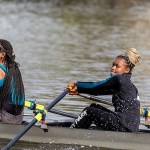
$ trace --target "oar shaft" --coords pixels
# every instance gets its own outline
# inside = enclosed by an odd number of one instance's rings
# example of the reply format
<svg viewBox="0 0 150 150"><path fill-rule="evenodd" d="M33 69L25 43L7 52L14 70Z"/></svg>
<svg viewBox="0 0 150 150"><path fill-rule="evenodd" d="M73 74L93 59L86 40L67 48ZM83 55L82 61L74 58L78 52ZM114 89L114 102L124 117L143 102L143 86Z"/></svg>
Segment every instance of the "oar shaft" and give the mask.
<svg viewBox="0 0 150 150"><path fill-rule="evenodd" d="M93 96L84 94L78 93L79 96L86 98L90 100L91 100L101 103L112 106L114 105L112 103L107 101L107 100Z"/></svg>
<svg viewBox="0 0 150 150"><path fill-rule="evenodd" d="M109 102L108 103L108 99L107 101L101 98L100 98L93 96L85 94L83 94L79 93L78 95L80 96L88 99L91 100L101 103L106 104L112 106L113 106L113 104ZM145 118L145 114L146 112L144 111L147 111L147 117L149 117L150 119L150 111L146 110L145 109L141 107L140 110L140 116L144 116Z"/></svg>
<svg viewBox="0 0 150 150"><path fill-rule="evenodd" d="M15 138L13 139L3 148L0 150L8 150L23 136L36 122L42 119L40 118L42 114L40 113L38 113L35 117L23 130L19 132ZM46 107L47 112L48 111L55 105L68 93L70 89L68 88L64 91L55 99Z"/></svg>
<svg viewBox="0 0 150 150"><path fill-rule="evenodd" d="M69 88L68 88L64 91L55 99L46 107L47 112L48 111L57 103L69 92Z"/></svg>
<svg viewBox="0 0 150 150"><path fill-rule="evenodd" d="M19 131L19 134L12 140L3 148L0 150L8 150L22 137L34 124L38 121L34 118L20 133ZM13 129L12 128L12 130L13 130Z"/></svg>
<svg viewBox="0 0 150 150"><path fill-rule="evenodd" d="M64 116L72 118L77 118L78 116L78 115L70 113L68 113L58 110L53 109L49 110L49 112L53 113Z"/></svg>

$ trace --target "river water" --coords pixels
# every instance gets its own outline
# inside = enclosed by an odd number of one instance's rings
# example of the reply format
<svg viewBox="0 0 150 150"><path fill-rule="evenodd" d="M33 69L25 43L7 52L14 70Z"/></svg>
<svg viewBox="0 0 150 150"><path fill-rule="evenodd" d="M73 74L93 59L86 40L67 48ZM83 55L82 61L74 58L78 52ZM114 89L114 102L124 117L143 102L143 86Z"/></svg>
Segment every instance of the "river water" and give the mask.
<svg viewBox="0 0 150 150"><path fill-rule="evenodd" d="M26 94L26 99L36 99L38 103L46 105L59 95L67 86L68 82L77 80L88 81L98 81L104 79L109 76L109 72L111 64L115 56L124 53L127 48L134 47L138 50L142 57L141 61L134 70L132 80L134 84L138 87L142 105L149 103L150 80L149 75L150 77L150 29L149 31L150 23L150 3L148 2L136 2L131 5L110 5L105 2L101 5L85 5L81 4L71 5L59 5L49 2L30 2L24 1L19 3L14 1L15 2L1 2L0 7L0 33L1 37L10 41L14 48L16 55L16 60L20 63L20 67L24 83ZM79 113L81 110L92 102L76 96L70 96L68 95L56 105L55 108L66 112ZM59 120L64 119L64 117L52 114L47 116L47 120L55 119ZM43 149L40 147L29 147L22 145L22 150ZM72 150L76 150L80 148L72 148ZM64 150L71 150L68 148L64 148ZM30 111L25 109L25 113Z"/></svg>

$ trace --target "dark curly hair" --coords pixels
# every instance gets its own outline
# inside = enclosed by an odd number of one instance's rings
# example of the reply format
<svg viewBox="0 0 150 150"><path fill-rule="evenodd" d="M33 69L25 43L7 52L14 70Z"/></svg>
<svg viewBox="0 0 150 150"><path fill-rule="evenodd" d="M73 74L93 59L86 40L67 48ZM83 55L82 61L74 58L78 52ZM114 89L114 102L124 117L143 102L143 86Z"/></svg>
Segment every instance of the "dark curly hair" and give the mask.
<svg viewBox="0 0 150 150"><path fill-rule="evenodd" d="M19 107L17 107L19 104L20 106L19 101L21 97L25 97L24 91L24 87L21 74L19 69L19 65L15 60L15 56L12 45L11 44L9 41L2 39L0 39L0 51L1 51L5 52L4 63L7 68L8 72L6 73L4 83L2 87L1 86L0 95L0 103L1 101L0 107L5 109L5 102L10 91L12 84L13 84L14 92L16 97L15 108L16 106L15 110L16 111L15 114L19 114L23 109L23 106ZM12 81L16 81L14 82L12 83Z"/></svg>

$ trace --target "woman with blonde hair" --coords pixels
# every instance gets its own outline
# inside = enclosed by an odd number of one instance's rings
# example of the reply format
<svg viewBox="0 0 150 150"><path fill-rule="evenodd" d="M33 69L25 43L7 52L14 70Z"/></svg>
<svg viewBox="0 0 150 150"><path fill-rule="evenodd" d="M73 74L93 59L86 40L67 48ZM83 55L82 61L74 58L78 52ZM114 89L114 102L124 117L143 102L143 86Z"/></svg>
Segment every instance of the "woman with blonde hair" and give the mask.
<svg viewBox="0 0 150 150"><path fill-rule="evenodd" d="M85 93L95 95L112 95L112 102L115 109L115 111L108 110L108 109L100 105L94 103L84 109L78 118L76 119L75 120L71 126L71 128L89 128L92 123L93 123L102 129L105 130L119 131L138 132L139 128L140 118L140 103L138 99L138 91L134 84L130 81L131 77L133 68L135 67L141 57L140 56L135 48L129 48L125 53L125 54L117 56L112 64L111 71L111 77L107 78L106 80L95 82L70 82L69 85L73 88L70 92L70 94L75 95L79 93Z"/></svg>

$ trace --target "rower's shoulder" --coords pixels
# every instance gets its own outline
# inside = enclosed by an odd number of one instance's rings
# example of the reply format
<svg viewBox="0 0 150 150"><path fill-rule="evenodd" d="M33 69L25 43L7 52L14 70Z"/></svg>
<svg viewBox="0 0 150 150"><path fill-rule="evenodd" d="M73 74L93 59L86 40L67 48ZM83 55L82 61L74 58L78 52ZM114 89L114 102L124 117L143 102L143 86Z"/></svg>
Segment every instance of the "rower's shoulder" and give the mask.
<svg viewBox="0 0 150 150"><path fill-rule="evenodd" d="M130 81L130 76L129 78L128 74L116 74L112 76L113 80L116 80L114 81L121 85L125 84L132 81Z"/></svg>
<svg viewBox="0 0 150 150"><path fill-rule="evenodd" d="M121 78L128 79L129 78L130 79L131 78L131 74L125 73L123 74L118 74L114 75L114 77L120 79Z"/></svg>

